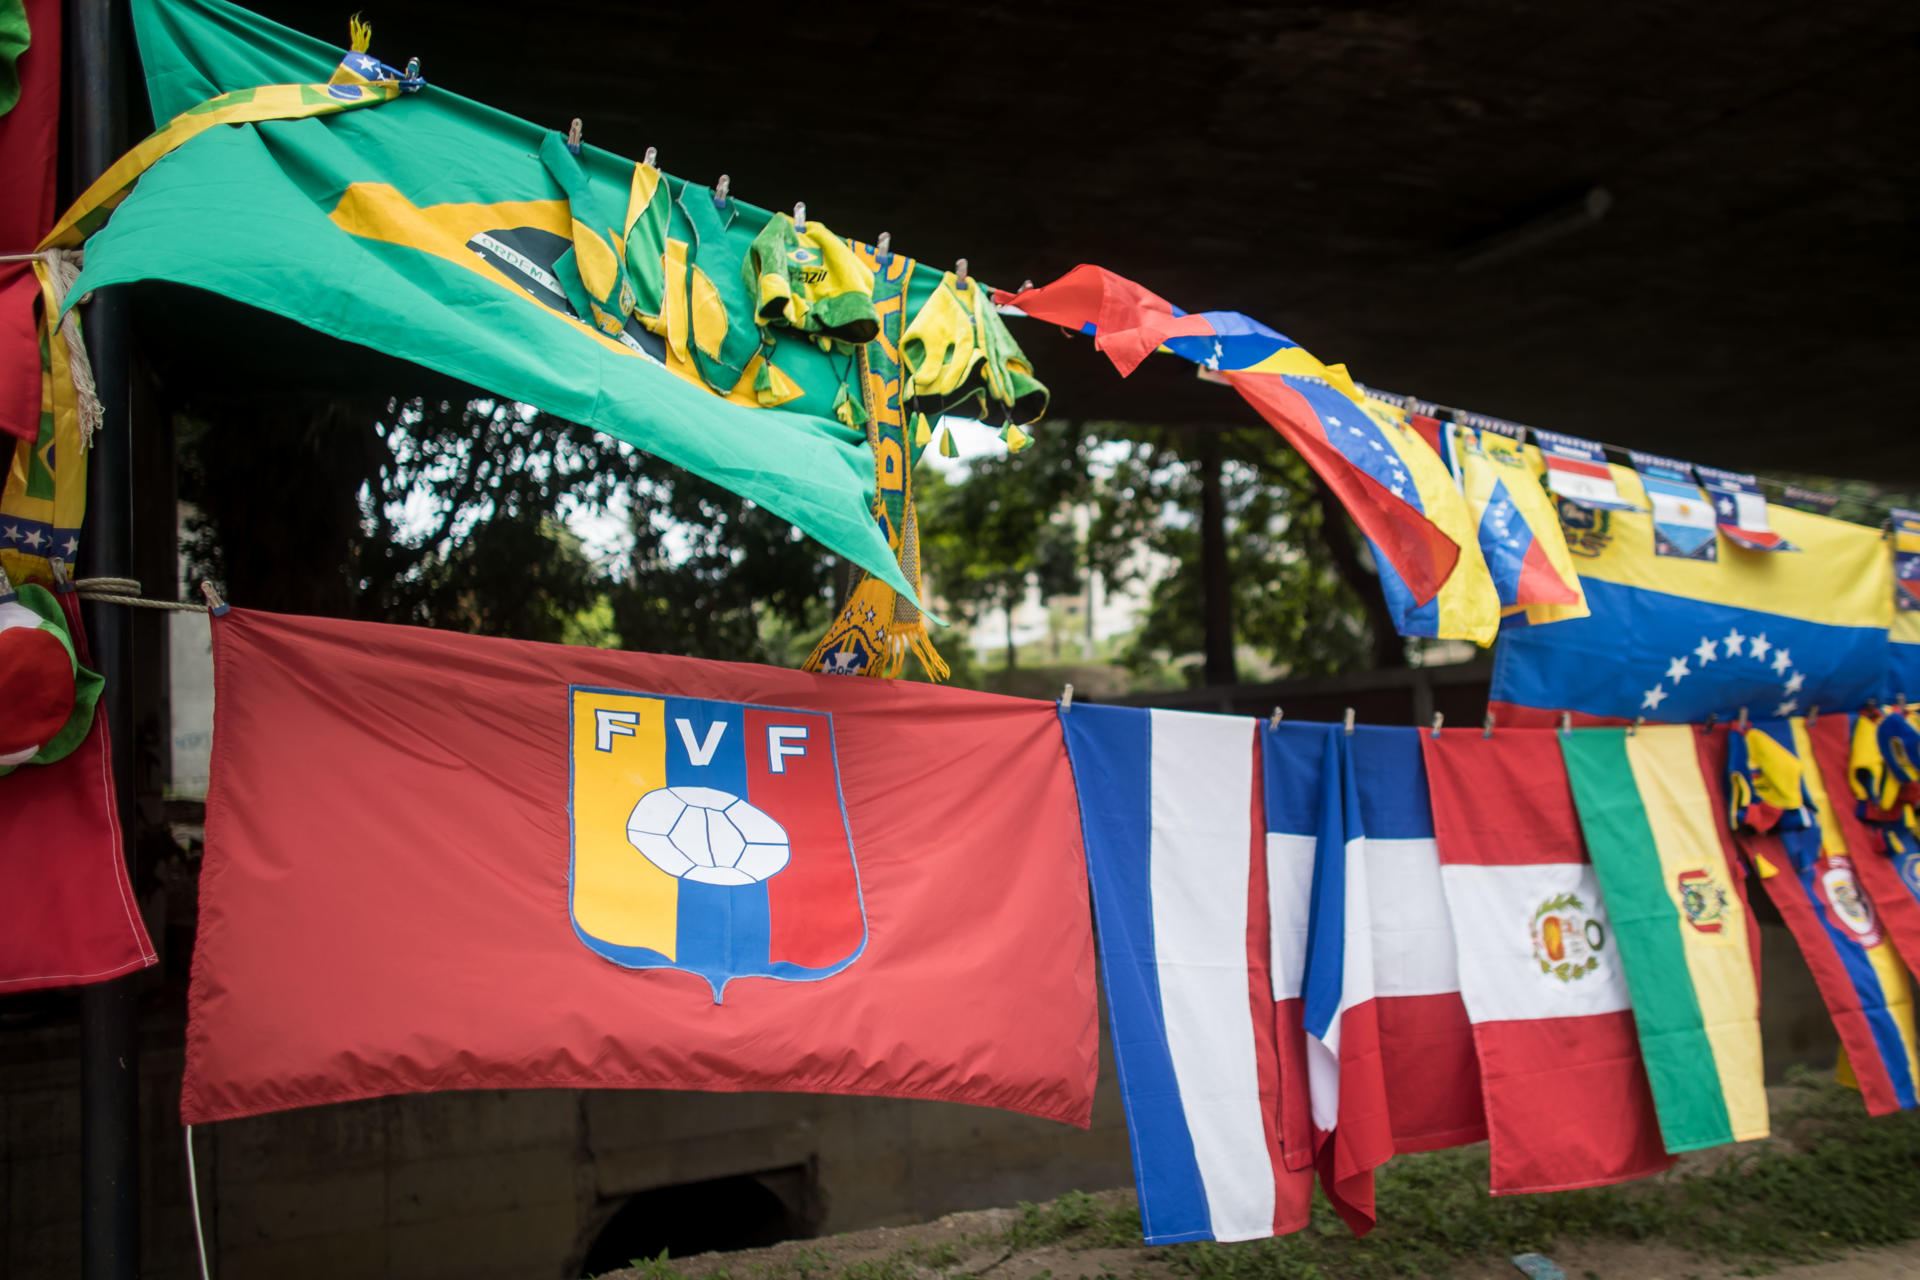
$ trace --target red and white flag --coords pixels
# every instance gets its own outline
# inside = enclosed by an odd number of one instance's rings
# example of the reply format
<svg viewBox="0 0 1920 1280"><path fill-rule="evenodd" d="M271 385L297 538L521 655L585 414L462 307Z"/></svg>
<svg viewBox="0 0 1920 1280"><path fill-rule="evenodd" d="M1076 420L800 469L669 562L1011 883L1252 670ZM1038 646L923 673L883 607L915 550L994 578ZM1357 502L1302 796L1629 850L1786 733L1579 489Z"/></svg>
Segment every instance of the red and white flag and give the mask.
<svg viewBox="0 0 1920 1280"><path fill-rule="evenodd" d="M1491 737L1468 730L1419 735L1427 764L1442 875L1457 947L1461 993L1473 1025L1486 1103L1494 1194L1564 1190L1644 1177L1670 1167L1641 1056L1625 978L1583 838L1554 730L1508 730Z"/></svg>

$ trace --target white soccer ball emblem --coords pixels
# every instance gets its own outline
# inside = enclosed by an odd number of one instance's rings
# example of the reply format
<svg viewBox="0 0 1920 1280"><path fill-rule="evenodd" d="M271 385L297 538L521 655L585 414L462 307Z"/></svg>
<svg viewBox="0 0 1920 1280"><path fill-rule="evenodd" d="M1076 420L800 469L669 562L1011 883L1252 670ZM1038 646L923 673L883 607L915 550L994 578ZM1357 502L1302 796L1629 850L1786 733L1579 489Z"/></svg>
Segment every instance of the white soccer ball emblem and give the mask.
<svg viewBox="0 0 1920 1280"><path fill-rule="evenodd" d="M659 788L642 796L633 809L627 825L628 840L656 867L678 878L717 885L745 885L763 881L782 870L790 859L789 838L780 823L747 801L725 791L696 785Z"/></svg>

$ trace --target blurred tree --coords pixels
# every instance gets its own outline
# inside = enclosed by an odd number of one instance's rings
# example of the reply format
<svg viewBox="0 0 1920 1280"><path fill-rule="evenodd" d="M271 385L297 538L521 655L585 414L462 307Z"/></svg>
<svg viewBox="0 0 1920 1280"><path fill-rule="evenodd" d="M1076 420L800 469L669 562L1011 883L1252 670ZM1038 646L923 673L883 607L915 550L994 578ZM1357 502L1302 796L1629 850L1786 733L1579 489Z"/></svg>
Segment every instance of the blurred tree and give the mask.
<svg viewBox="0 0 1920 1280"><path fill-rule="evenodd" d="M999 451L972 460L962 481L948 484L937 472L922 466L915 479L925 568L933 591L966 623L973 624L996 608L1005 611L1005 666L1017 665L1013 615L1034 580L1044 595L1074 593L1083 579L1079 539L1063 518L1071 504L1088 496L1087 452L1092 442L1084 432L1065 422L1048 422L1034 433L1032 445L1018 454Z"/></svg>

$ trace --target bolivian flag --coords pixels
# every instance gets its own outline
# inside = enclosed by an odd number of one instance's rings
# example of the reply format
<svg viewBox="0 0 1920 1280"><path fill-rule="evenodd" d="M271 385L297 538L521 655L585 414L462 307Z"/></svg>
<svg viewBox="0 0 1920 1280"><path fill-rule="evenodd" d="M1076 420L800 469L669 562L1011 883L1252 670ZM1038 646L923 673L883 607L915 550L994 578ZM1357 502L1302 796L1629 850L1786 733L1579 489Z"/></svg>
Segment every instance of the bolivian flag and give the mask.
<svg viewBox="0 0 1920 1280"><path fill-rule="evenodd" d="M1758 992L1744 889L1715 824L1718 807L1709 796L1690 727L1674 726L1638 730L1589 729L1559 735L1582 829L1613 926L1629 988L1637 1031L1666 1148L1675 1153L1765 1136L1769 1131L1758 1017Z"/></svg>

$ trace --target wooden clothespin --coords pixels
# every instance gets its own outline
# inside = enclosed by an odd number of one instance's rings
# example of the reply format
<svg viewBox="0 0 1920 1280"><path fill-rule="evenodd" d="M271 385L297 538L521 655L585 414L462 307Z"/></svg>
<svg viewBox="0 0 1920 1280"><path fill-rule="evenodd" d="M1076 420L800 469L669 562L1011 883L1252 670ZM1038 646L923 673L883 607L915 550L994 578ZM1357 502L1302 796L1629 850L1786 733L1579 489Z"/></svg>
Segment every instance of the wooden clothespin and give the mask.
<svg viewBox="0 0 1920 1280"><path fill-rule="evenodd" d="M569 152L577 156L580 153L583 141L583 121L579 118L574 118L571 122L566 135L565 144Z"/></svg>
<svg viewBox="0 0 1920 1280"><path fill-rule="evenodd" d="M1029 278L1023 280L1020 289L1021 293L1032 291L1035 287L1034 282Z"/></svg>
<svg viewBox="0 0 1920 1280"><path fill-rule="evenodd" d="M1495 725L1495 716L1492 710L1488 710L1484 717L1483 726L1483 738L1491 738Z"/></svg>
<svg viewBox="0 0 1920 1280"><path fill-rule="evenodd" d="M876 259L881 262L885 262L891 259L891 239L890 232L882 231L877 237L874 247Z"/></svg>
<svg viewBox="0 0 1920 1280"><path fill-rule="evenodd" d="M1062 694L1059 700L1060 709L1063 713L1070 712L1073 698L1073 684L1069 682L1064 684Z"/></svg>
<svg viewBox="0 0 1920 1280"><path fill-rule="evenodd" d="M1820 713L1820 708L1818 704L1813 704L1809 709L1805 719L1806 724L1809 729L1812 729L1816 723Z"/></svg>
<svg viewBox="0 0 1920 1280"><path fill-rule="evenodd" d="M652 146L648 146L645 150L643 158L643 163L647 166L653 168L658 169L658 152L656 147Z"/></svg>
<svg viewBox="0 0 1920 1280"><path fill-rule="evenodd" d="M1282 722L1283 712L1281 707L1275 705L1268 722L1268 728L1271 730L1277 730Z"/></svg>
<svg viewBox="0 0 1920 1280"><path fill-rule="evenodd" d="M200 585L203 596L206 600L210 610L215 613L225 612L226 606L219 594L210 581L202 580Z"/></svg>
<svg viewBox="0 0 1920 1280"><path fill-rule="evenodd" d="M718 177L713 190L713 201L716 206L723 207L727 204L730 192L730 176L723 173Z"/></svg>
<svg viewBox="0 0 1920 1280"><path fill-rule="evenodd" d="M967 258L961 258L956 261L954 273L956 287L963 289L967 287L969 266Z"/></svg>
<svg viewBox="0 0 1920 1280"><path fill-rule="evenodd" d="M1431 736L1436 739L1439 738L1444 718L1443 713L1436 712L1433 717L1431 728Z"/></svg>
<svg viewBox="0 0 1920 1280"><path fill-rule="evenodd" d="M1559 731L1563 736L1569 734L1571 730L1571 713L1563 711L1561 715L1559 726Z"/></svg>
<svg viewBox="0 0 1920 1280"><path fill-rule="evenodd" d="M1743 705L1739 710L1734 727L1734 731L1744 733L1749 725L1749 708Z"/></svg>
<svg viewBox="0 0 1920 1280"><path fill-rule="evenodd" d="M797 202L794 207L793 218L796 231L804 233L806 229L806 207L804 202Z"/></svg>
<svg viewBox="0 0 1920 1280"><path fill-rule="evenodd" d="M1627 730L1627 736L1631 737L1636 735L1638 730L1645 722L1645 716L1637 716Z"/></svg>
<svg viewBox="0 0 1920 1280"><path fill-rule="evenodd" d="M1343 726L1345 734L1350 736L1354 733L1355 719L1355 712L1353 708L1347 707L1344 712Z"/></svg>

